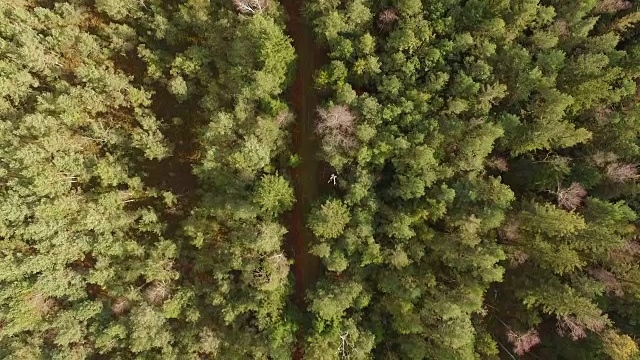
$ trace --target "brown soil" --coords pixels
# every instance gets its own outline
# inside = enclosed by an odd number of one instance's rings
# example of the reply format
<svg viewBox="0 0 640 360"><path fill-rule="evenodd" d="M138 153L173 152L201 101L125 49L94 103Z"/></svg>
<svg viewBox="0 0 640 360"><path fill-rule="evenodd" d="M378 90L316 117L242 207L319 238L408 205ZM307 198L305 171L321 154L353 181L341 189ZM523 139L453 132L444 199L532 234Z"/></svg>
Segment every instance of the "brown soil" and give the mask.
<svg viewBox="0 0 640 360"><path fill-rule="evenodd" d="M321 267L320 259L310 254L309 249L314 235L306 226L306 216L310 211L312 203L317 199L320 192L320 187L324 178L319 170L319 160L317 156L318 142L314 133L314 124L316 116L316 109L319 103L317 95L313 85L313 76L326 57L324 49L314 44L314 38L311 28L305 23L302 13L303 0L284 0L283 4L288 15L287 30L293 41L297 56L295 79L288 93L289 100L297 117L292 134L294 152L300 156L301 164L291 170L295 190L296 200L290 220L288 242L294 253L294 261L293 269L296 281L295 288L295 304L304 312L306 308L305 293L316 283ZM306 331L303 326L298 333L298 344L293 355L293 359L302 359L304 352L301 345Z"/></svg>

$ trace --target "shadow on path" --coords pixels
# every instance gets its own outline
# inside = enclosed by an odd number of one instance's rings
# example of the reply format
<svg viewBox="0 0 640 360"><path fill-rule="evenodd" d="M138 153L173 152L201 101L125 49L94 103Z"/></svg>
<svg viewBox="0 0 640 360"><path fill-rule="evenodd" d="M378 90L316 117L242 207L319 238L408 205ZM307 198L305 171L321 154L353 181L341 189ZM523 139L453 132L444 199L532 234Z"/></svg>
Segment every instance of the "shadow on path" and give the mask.
<svg viewBox="0 0 640 360"><path fill-rule="evenodd" d="M319 104L313 81L313 76L326 57L324 49L315 44L312 29L306 24L302 14L303 0L282 0L288 15L287 30L293 41L297 56L296 70L294 82L288 92L288 98L293 107L296 118L292 136L294 152L300 156L302 162L296 167L291 170L295 190L296 200L290 220L288 239L288 246L294 250L295 298L296 305L306 316L305 292L314 285L319 275L321 267L320 259L310 254L309 249L313 234L306 226L306 216L310 211L312 203L318 198L322 181L322 174L319 170L319 160L317 156L319 145L314 133L314 124L316 117L316 109ZM298 334L298 345L293 355L293 359L303 359L303 353L300 345L305 333L304 322Z"/></svg>

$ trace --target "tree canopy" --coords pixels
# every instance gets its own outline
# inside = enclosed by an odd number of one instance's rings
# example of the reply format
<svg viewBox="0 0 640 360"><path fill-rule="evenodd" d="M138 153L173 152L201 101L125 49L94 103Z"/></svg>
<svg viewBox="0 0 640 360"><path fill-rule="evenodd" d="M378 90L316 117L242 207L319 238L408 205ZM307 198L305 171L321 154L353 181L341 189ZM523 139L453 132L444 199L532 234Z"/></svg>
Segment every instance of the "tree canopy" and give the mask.
<svg viewBox="0 0 640 360"><path fill-rule="evenodd" d="M290 0L17 0L0 2L0 358L15 359L585 359L640 360L640 250L638 181L640 169L640 4L625 0L308 0L303 3ZM314 158L300 151L313 145Z"/></svg>

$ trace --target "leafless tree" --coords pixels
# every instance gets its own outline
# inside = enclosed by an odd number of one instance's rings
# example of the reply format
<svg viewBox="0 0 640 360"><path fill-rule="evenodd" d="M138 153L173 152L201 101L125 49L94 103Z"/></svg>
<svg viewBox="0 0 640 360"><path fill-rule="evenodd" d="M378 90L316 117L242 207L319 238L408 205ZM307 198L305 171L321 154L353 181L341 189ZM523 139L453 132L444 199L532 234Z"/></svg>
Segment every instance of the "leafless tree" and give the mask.
<svg viewBox="0 0 640 360"><path fill-rule="evenodd" d="M350 333L346 332L340 335L340 345L338 349L338 355L341 360L346 360L350 359L350 355L354 348L354 347L349 341L349 334Z"/></svg>
<svg viewBox="0 0 640 360"><path fill-rule="evenodd" d="M253 278L257 286L259 286L265 289L271 289L279 285L281 280L286 279L289 272L289 263L286 257L282 252L265 258L262 261L262 266L253 271Z"/></svg>
<svg viewBox="0 0 640 360"><path fill-rule="evenodd" d="M610 258L616 261L630 261L635 257L640 254L640 244L635 240L627 240L623 246L617 249L612 250L609 254Z"/></svg>
<svg viewBox="0 0 640 360"><path fill-rule="evenodd" d="M562 336L569 335L575 341L586 337L586 332L584 327L580 325L575 317L571 316L563 316L558 319L557 330L558 334Z"/></svg>
<svg viewBox="0 0 640 360"><path fill-rule="evenodd" d="M634 241L628 241L623 245L622 250L629 254L630 256L634 256L640 254L640 245L637 241L633 240Z"/></svg>
<svg viewBox="0 0 640 360"><path fill-rule="evenodd" d="M598 151L592 155L591 154L591 159L594 163L595 165L599 167L603 167L607 164L610 163L615 162L618 158L616 154L611 152Z"/></svg>
<svg viewBox="0 0 640 360"><path fill-rule="evenodd" d="M555 22L555 27L559 36L561 37L565 37L569 35L570 34L570 30L568 21L564 19L560 19Z"/></svg>
<svg viewBox="0 0 640 360"><path fill-rule="evenodd" d="M580 206L584 197L587 195L587 192L582 185L574 181L568 188L559 188L557 194L558 205L568 210L573 210Z"/></svg>
<svg viewBox="0 0 640 360"><path fill-rule="evenodd" d="M627 240L624 245L618 248L612 249L608 254L609 260L616 262L626 262L633 261L640 253L640 243L634 240Z"/></svg>
<svg viewBox="0 0 640 360"><path fill-rule="evenodd" d="M558 319L557 327L557 331L561 336L568 335L574 340L578 340L586 337L586 332L587 330L598 333L602 332L606 328L609 323L607 319L602 317L584 317L582 318L571 315L563 316Z"/></svg>
<svg viewBox="0 0 640 360"><path fill-rule="evenodd" d="M57 301L55 299L39 293L32 294L27 296L25 300L28 305L40 315L43 316L53 313L57 311L58 307Z"/></svg>
<svg viewBox="0 0 640 360"><path fill-rule="evenodd" d="M268 6L268 0L231 0L236 7L239 12L244 13L252 14L259 13L265 10Z"/></svg>
<svg viewBox="0 0 640 360"><path fill-rule="evenodd" d="M490 159L488 163L489 166L498 170L502 172L504 172L508 171L509 167L508 161L503 157L495 157L491 159Z"/></svg>
<svg viewBox="0 0 640 360"><path fill-rule="evenodd" d="M337 147L346 150L352 149L356 145L355 132L355 123L356 117L347 106L341 105L337 105L329 109L319 108L317 109L319 116L316 126L316 132L323 137L323 146L330 148Z"/></svg>
<svg viewBox="0 0 640 360"><path fill-rule="evenodd" d="M519 228L520 224L517 220L512 220L508 222L498 230L498 234L500 238L508 241L512 241L516 240L520 238Z"/></svg>
<svg viewBox="0 0 640 360"><path fill-rule="evenodd" d="M636 164L623 164L614 162L610 164L606 167L606 176L614 182L621 183L630 180L638 178L638 172Z"/></svg>
<svg viewBox="0 0 640 360"><path fill-rule="evenodd" d="M509 329L507 334L509 342L513 345L514 352L521 356L528 352L535 346L541 342L538 332L534 329L530 329L530 330L523 334L518 334Z"/></svg>
<svg viewBox="0 0 640 360"><path fill-rule="evenodd" d="M605 125L608 121L613 111L611 108L605 106L601 106L594 112L594 116L600 125Z"/></svg>
<svg viewBox="0 0 640 360"><path fill-rule="evenodd" d="M399 18L397 14L397 10L393 8L388 8L379 13L378 18L378 27L381 29L389 29Z"/></svg>
<svg viewBox="0 0 640 360"><path fill-rule="evenodd" d="M529 259L529 255L524 251L516 249L511 249L508 254L508 258L512 267L516 267L524 263Z"/></svg>
<svg viewBox="0 0 640 360"><path fill-rule="evenodd" d="M283 109L276 117L276 121L279 126L282 127L286 126L294 120L294 116L291 112L284 110Z"/></svg>
<svg viewBox="0 0 640 360"><path fill-rule="evenodd" d="M625 0L600 0L594 9L595 13L614 13L619 11L628 9L632 7L632 2Z"/></svg>
<svg viewBox="0 0 640 360"><path fill-rule="evenodd" d="M605 317L590 317L582 319L579 319L581 324L589 330L597 333L601 333L607 326L611 325L610 321Z"/></svg>
<svg viewBox="0 0 640 360"><path fill-rule="evenodd" d="M602 283L607 291L607 292L612 293L617 296L621 296L625 294L624 293L622 286L614 274L602 268L597 268L589 271L590 275Z"/></svg>
<svg viewBox="0 0 640 360"><path fill-rule="evenodd" d="M158 281L154 281L145 291L145 297L152 303L156 305L160 305L169 297L171 290L169 284L162 282Z"/></svg>
<svg viewBox="0 0 640 360"><path fill-rule="evenodd" d="M114 301L111 307L112 312L117 316L119 316L123 314L130 308L130 304L129 300L123 297L119 297L114 300Z"/></svg>

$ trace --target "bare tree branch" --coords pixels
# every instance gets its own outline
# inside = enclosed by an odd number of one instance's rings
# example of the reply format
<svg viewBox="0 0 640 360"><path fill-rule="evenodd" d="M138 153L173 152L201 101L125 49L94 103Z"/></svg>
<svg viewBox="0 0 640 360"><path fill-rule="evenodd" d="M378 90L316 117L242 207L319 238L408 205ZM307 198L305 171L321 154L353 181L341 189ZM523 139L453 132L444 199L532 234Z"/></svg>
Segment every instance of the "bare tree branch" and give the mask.
<svg viewBox="0 0 640 360"><path fill-rule="evenodd" d="M614 274L602 268L597 268L589 271L590 275L602 283L607 291L607 292L612 293L617 296L621 296L625 294L624 293L622 286Z"/></svg>
<svg viewBox="0 0 640 360"><path fill-rule="evenodd" d="M530 330L523 334L518 334L513 331L509 330L507 334L509 342L513 345L514 352L521 356L528 352L535 346L541 342L538 332L534 329L530 329Z"/></svg>
<svg viewBox="0 0 640 360"><path fill-rule="evenodd" d="M171 290L169 284L162 282L158 281L154 281L145 291L145 297L152 303L156 305L160 305L170 296Z"/></svg>
<svg viewBox="0 0 640 360"><path fill-rule="evenodd" d="M630 180L638 178L638 173L636 164L622 164L614 162L610 164L606 167L606 176L614 182L621 183Z"/></svg>
<svg viewBox="0 0 640 360"><path fill-rule="evenodd" d="M268 0L231 0L236 7L239 12L244 13L248 13L252 14L259 13L265 10L268 5Z"/></svg>
<svg viewBox="0 0 640 360"><path fill-rule="evenodd" d="M130 304L129 300L123 297L118 297L113 303L111 307L112 312L117 316L119 316L123 314L129 309L131 304Z"/></svg>
<svg viewBox="0 0 640 360"><path fill-rule="evenodd" d="M355 123L356 117L347 106L342 105L338 105L330 108L331 109L318 108L319 118L316 125L316 132L323 137L323 146L330 149L336 147L346 150L351 149L356 146L355 131Z"/></svg>
<svg viewBox="0 0 640 360"><path fill-rule="evenodd" d="M378 27L381 29L389 29L399 18L397 14L397 10L393 8L388 8L379 13L378 18Z"/></svg>
<svg viewBox="0 0 640 360"><path fill-rule="evenodd" d="M634 5L630 1L624 0L600 0L594 9L595 13L613 13L631 8Z"/></svg>
<svg viewBox="0 0 640 360"><path fill-rule="evenodd" d="M340 345L338 349L338 354L341 360L348 360L352 351L356 348L350 343L348 339L349 338L349 334L350 333L346 332L340 335L340 341L341 341Z"/></svg>
<svg viewBox="0 0 640 360"><path fill-rule="evenodd" d="M564 336L568 334L575 341L586 337L586 333L585 328L579 325L575 317L571 316L563 316L558 320L557 327L557 331L559 335Z"/></svg>
<svg viewBox="0 0 640 360"><path fill-rule="evenodd" d="M587 192L582 185L574 181L568 188L561 188L559 185L557 195L558 205L568 210L573 210L580 206L584 197L587 195Z"/></svg>

